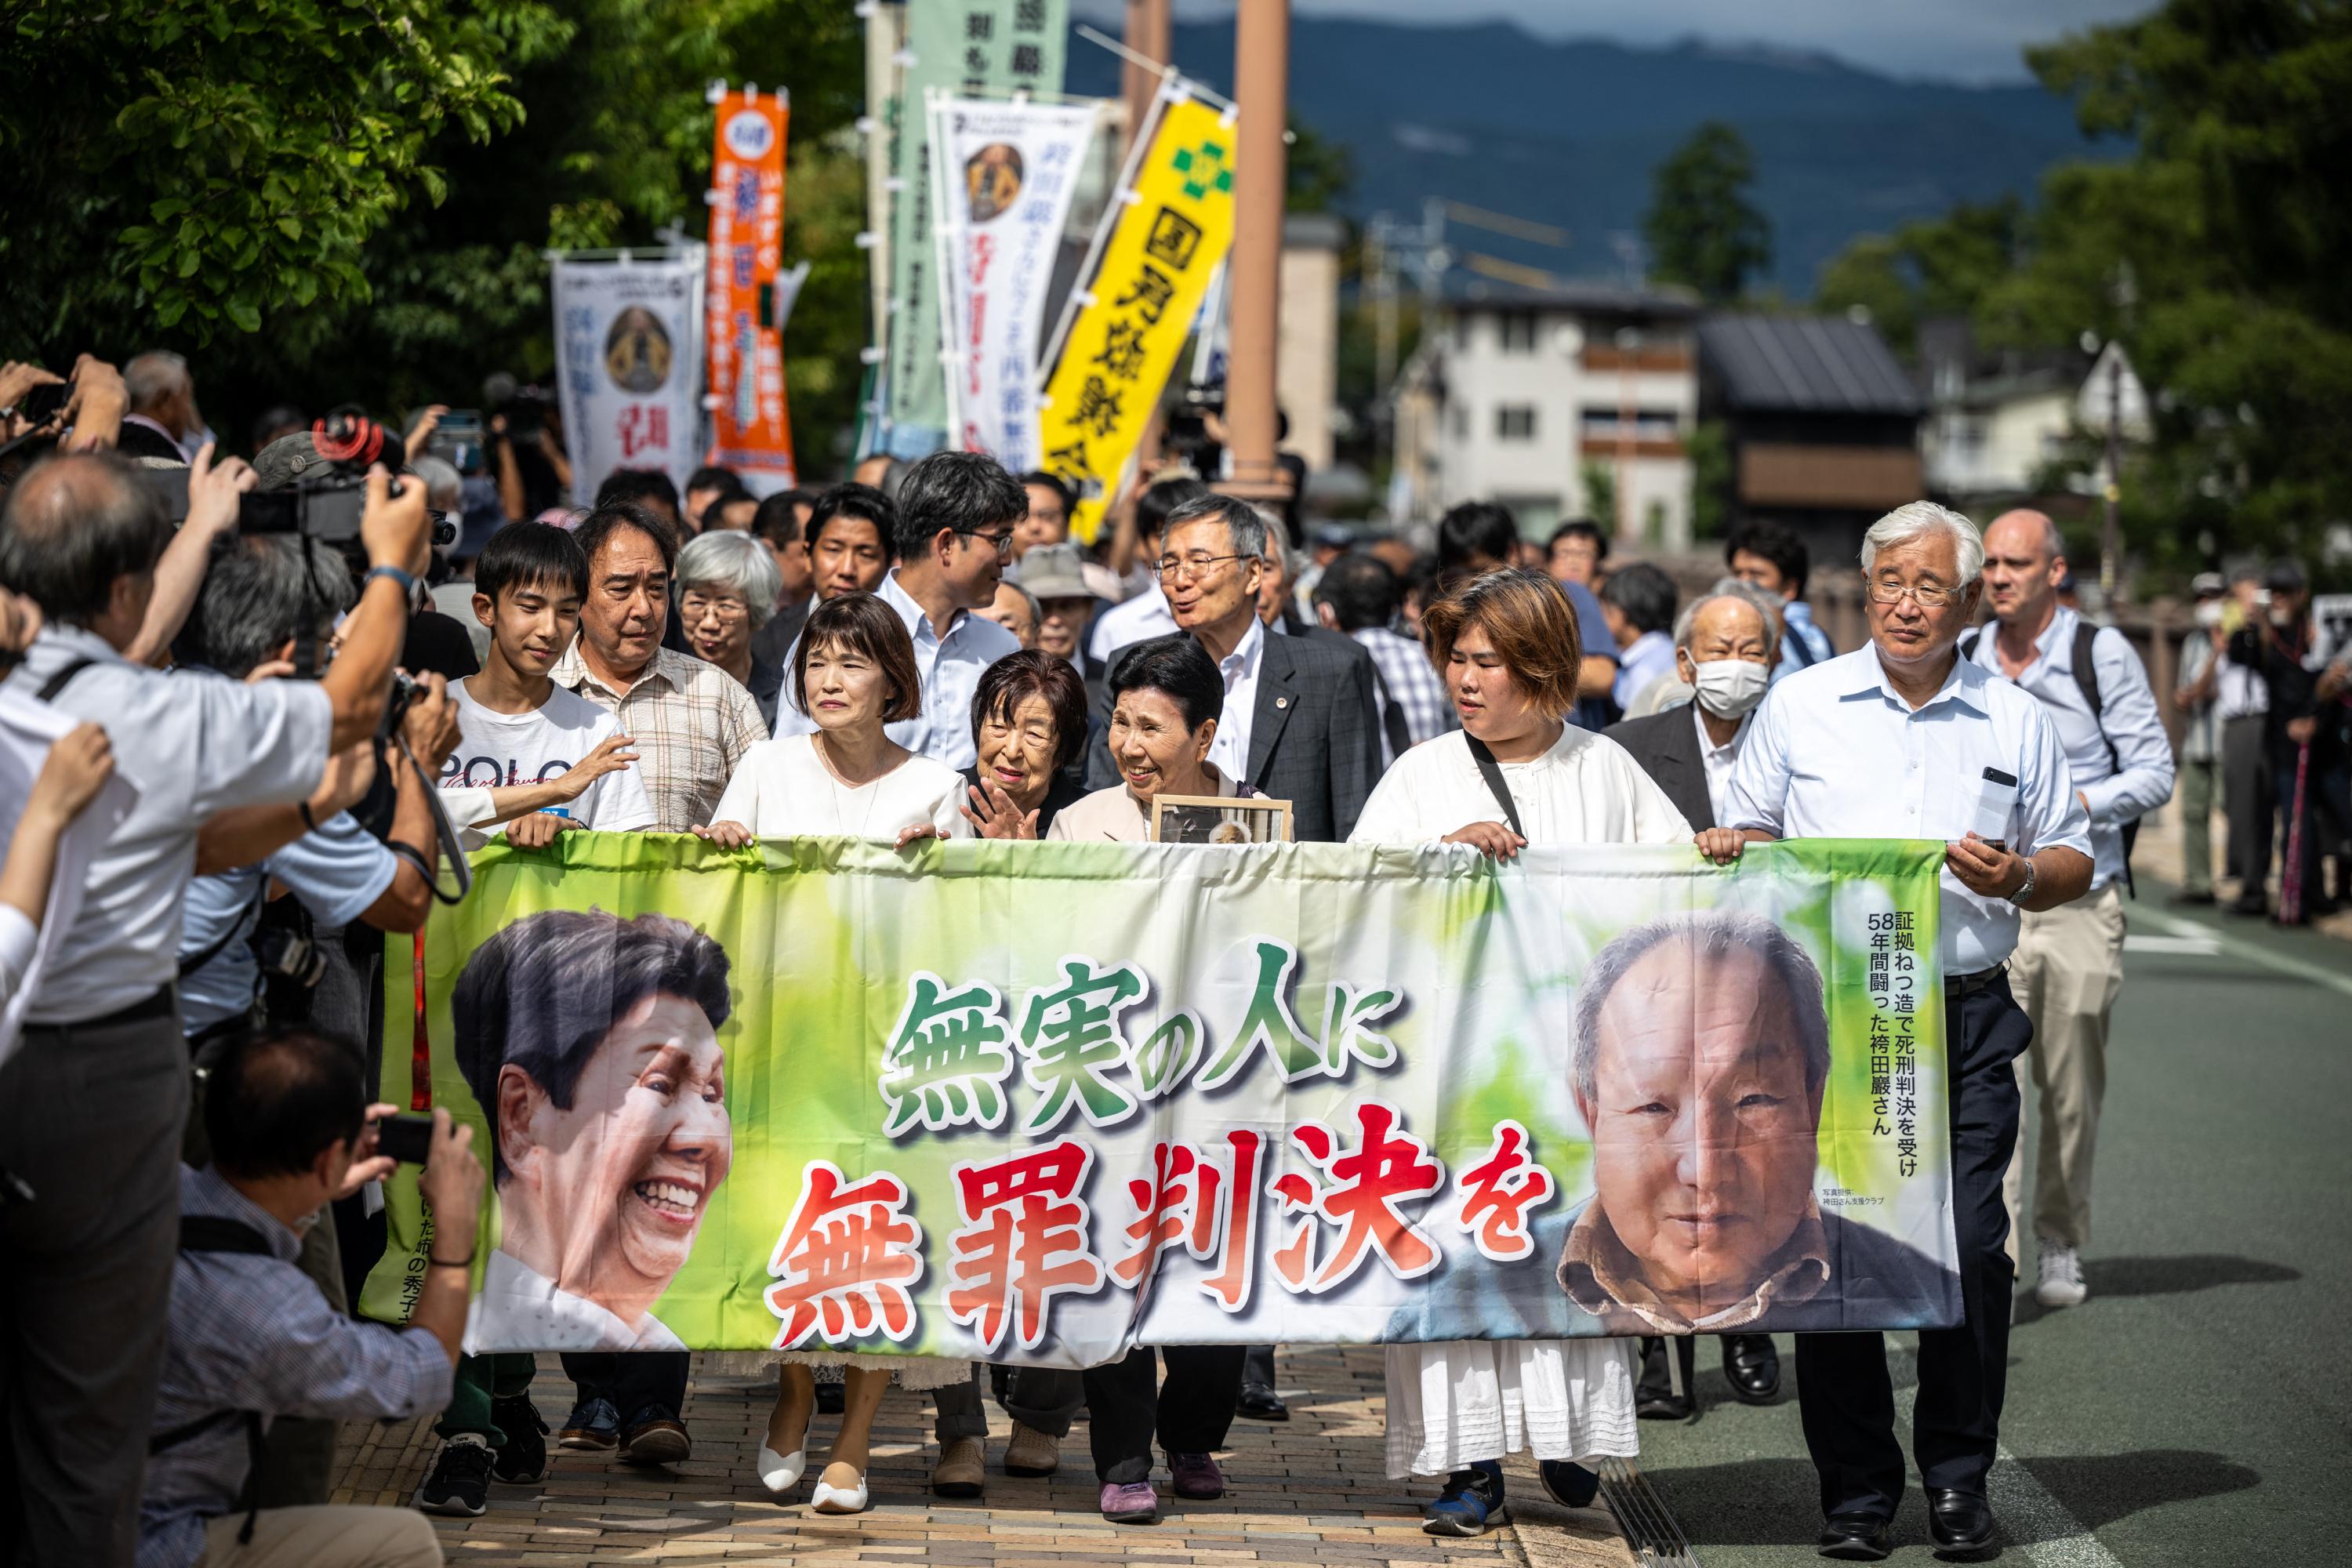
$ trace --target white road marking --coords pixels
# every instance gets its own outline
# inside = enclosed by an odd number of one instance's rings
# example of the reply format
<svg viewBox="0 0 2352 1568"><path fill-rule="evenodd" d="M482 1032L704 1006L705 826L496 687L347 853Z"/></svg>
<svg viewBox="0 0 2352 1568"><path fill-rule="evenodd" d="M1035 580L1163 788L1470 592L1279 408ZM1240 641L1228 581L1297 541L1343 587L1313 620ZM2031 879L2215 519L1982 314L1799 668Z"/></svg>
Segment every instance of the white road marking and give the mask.
<svg viewBox="0 0 2352 1568"><path fill-rule="evenodd" d="M1989 1497L2006 1551L2018 1552L2041 1568L2123 1568L2118 1559L2057 1500L2004 1445L1987 1480ZM2026 1545L2006 1545L2028 1535L2040 1537Z"/></svg>
<svg viewBox="0 0 2352 1568"><path fill-rule="evenodd" d="M2125 952L2184 956L2221 956L2223 950L2209 932L2193 935L2159 935L2132 934L2126 936Z"/></svg>
<svg viewBox="0 0 2352 1568"><path fill-rule="evenodd" d="M2151 912L2144 917L2176 938L2195 937L2212 944L2222 954L2352 995L2352 974L2271 952L2259 945L2223 933L2200 923Z"/></svg>

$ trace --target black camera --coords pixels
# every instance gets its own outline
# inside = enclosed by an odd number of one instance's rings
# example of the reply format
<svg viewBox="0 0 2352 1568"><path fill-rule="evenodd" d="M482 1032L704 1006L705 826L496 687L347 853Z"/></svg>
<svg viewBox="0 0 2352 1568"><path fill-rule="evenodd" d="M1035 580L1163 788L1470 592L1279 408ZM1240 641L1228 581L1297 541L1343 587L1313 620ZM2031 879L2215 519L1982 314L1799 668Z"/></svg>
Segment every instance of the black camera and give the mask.
<svg viewBox="0 0 2352 1568"><path fill-rule="evenodd" d="M247 535L299 534L333 546L354 545L361 536L368 468L382 458L387 444L383 428L356 410L340 409L315 424L311 432L319 461L306 468L290 487L241 494L237 531ZM168 519L175 528L188 516L189 468L142 468L141 479L163 500ZM431 512L433 545L446 548L458 538L457 521L446 512ZM394 478L391 492L398 496L405 484L422 481ZM399 461L397 444L393 444L394 465Z"/></svg>
<svg viewBox="0 0 2352 1568"><path fill-rule="evenodd" d="M325 976L327 958L315 942L300 931L282 927L264 927L252 939L251 948L264 980L289 984L305 990L315 988Z"/></svg>
<svg viewBox="0 0 2352 1568"><path fill-rule="evenodd" d="M504 414L508 438L525 445L537 443L544 428L547 413L555 401L553 393L539 385L520 383L511 374L498 372L486 378L483 387L485 406L493 413Z"/></svg>
<svg viewBox="0 0 2352 1568"><path fill-rule="evenodd" d="M68 382L38 384L27 390L16 405L15 411L30 427L37 429L47 426L58 416L69 399L72 388Z"/></svg>

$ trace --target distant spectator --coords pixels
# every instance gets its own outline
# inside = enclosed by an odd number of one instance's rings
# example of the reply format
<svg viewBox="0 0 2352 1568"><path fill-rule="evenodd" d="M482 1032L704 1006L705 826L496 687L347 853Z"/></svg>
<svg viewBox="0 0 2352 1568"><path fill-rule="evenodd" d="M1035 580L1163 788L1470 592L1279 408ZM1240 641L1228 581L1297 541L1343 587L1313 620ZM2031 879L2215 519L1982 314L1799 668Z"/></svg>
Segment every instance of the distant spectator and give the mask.
<svg viewBox="0 0 2352 1568"><path fill-rule="evenodd" d="M1032 548L1068 542L1071 496L1067 487L1054 474L1038 471L1024 475L1022 481L1029 501L1028 516L1013 530L1013 561L1018 563Z"/></svg>
<svg viewBox="0 0 2352 1568"><path fill-rule="evenodd" d="M278 405L270 407L256 419L252 427L251 449L257 452L285 436L310 428L310 421L299 407L289 405Z"/></svg>
<svg viewBox="0 0 2352 1568"><path fill-rule="evenodd" d="M1033 595L1041 605L1037 647L1074 665L1083 665L1083 643L1088 624L1105 600L1088 578L1081 555L1075 545L1040 545L1020 563L1020 585Z"/></svg>
<svg viewBox="0 0 2352 1568"><path fill-rule="evenodd" d="M194 379L184 358L169 351L152 351L135 356L123 366L122 379L129 396L130 412L123 422L125 427L142 426L163 436L183 459L191 461L208 434L196 405ZM125 456L138 455L123 443Z"/></svg>
<svg viewBox="0 0 2352 1568"><path fill-rule="evenodd" d="M705 512L711 503L722 496L744 491L742 482L735 471L723 466L709 465L697 469L689 476L684 495L680 519L689 532L698 531L703 528Z"/></svg>
<svg viewBox="0 0 2352 1568"><path fill-rule="evenodd" d="M704 532L722 531L751 532L760 503L759 499L746 490L738 489L719 496L703 513Z"/></svg>
<svg viewBox="0 0 2352 1568"><path fill-rule="evenodd" d="M1832 658L1836 651L1828 635L1813 623L1805 594L1810 566L1808 548L1793 531L1775 522L1750 523L1736 531L1726 543L1725 559L1733 574L1781 600L1780 655L1774 675L1775 681L1798 669Z"/></svg>
<svg viewBox="0 0 2352 1568"><path fill-rule="evenodd" d="M1376 672L1385 768L1411 747L1459 726L1460 721L1423 646L1392 630L1403 591L1394 573L1377 557L1363 551L1340 555L1325 565L1314 594L1320 625L1349 636L1371 657Z"/></svg>
<svg viewBox="0 0 2352 1568"><path fill-rule="evenodd" d="M2181 639L2179 668L2179 683L2172 698L2182 725L2177 762L2177 798L2180 816L2183 867L2180 888L2173 901L2195 906L2215 903L2210 819L2221 798L2221 752L2219 695L2227 637L2222 626L2227 586L2220 573L2200 573L2191 581L2194 626Z"/></svg>
<svg viewBox="0 0 2352 1568"><path fill-rule="evenodd" d="M1042 612L1039 601L1017 582L1005 578L999 581L992 602L978 612L982 616L1003 627L1013 635L1024 651L1038 648Z"/></svg>
<svg viewBox="0 0 2352 1568"><path fill-rule="evenodd" d="M692 654L727 673L753 695L765 722L773 729L783 677L782 664L760 661L754 651L755 634L770 616L778 591L778 574L767 548L747 532L714 528L688 543L678 552L677 572L679 612Z"/></svg>
<svg viewBox="0 0 2352 1568"><path fill-rule="evenodd" d="M1661 568L1647 563L1636 563L1611 575L1601 596L1618 650L1620 668L1612 696L1619 710L1632 711L1636 700L1655 680L1672 676L1675 668L1672 628L1679 596L1673 580Z"/></svg>
<svg viewBox="0 0 2352 1568"><path fill-rule="evenodd" d="M816 499L811 492L797 489L777 492L762 499L752 517L750 532L766 548L778 571L780 586L774 612L761 626L754 639L754 658L781 667L813 600L813 573L807 531Z"/></svg>
<svg viewBox="0 0 2352 1568"><path fill-rule="evenodd" d="M1596 591L1603 577L1609 547L1609 537L1597 522L1582 518L1563 522L1553 531L1549 542L1546 567L1551 576L1562 584L1575 583Z"/></svg>

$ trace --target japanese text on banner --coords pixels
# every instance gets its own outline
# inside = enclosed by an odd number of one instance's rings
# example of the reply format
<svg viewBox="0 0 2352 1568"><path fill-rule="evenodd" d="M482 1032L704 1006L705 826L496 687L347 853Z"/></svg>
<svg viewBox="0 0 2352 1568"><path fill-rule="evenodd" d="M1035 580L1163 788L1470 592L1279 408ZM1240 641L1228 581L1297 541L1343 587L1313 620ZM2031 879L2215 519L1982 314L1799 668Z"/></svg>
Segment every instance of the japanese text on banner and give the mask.
<svg viewBox="0 0 2352 1568"><path fill-rule="evenodd" d="M706 314L709 395L715 399L709 460L736 468L756 494L793 487L796 479L786 404L777 294L783 216L788 105L781 94L758 97L730 91L717 104L709 229L708 301Z"/></svg>

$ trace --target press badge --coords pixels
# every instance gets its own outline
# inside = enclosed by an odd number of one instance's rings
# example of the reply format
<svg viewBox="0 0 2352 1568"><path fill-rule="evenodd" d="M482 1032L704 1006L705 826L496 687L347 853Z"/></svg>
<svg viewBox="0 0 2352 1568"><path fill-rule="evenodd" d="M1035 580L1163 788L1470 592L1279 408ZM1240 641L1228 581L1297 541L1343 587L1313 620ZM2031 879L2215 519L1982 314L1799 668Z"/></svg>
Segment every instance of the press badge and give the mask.
<svg viewBox="0 0 2352 1568"><path fill-rule="evenodd" d="M2004 847L2018 794L2017 780L2013 775L1989 765L1982 771L1971 829L1982 839Z"/></svg>

